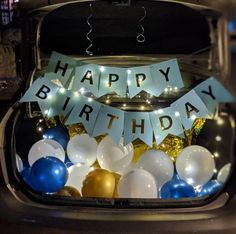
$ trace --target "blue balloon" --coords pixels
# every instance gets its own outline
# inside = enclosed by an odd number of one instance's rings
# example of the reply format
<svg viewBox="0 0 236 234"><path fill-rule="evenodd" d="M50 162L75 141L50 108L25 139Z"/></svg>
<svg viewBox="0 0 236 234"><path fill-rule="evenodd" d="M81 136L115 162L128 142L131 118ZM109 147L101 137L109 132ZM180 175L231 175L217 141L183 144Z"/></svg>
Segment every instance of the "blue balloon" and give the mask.
<svg viewBox="0 0 236 234"><path fill-rule="evenodd" d="M66 154L65 160L65 164L67 168L68 168L74 165L70 160Z"/></svg>
<svg viewBox="0 0 236 234"><path fill-rule="evenodd" d="M65 184L68 178L68 173L67 169L65 165L62 161L57 158L49 156L47 157L38 159L32 166L31 170L30 177L36 190L40 192L50 193L55 192L64 187Z"/></svg>
<svg viewBox="0 0 236 234"><path fill-rule="evenodd" d="M160 198L165 199L175 199L191 197L196 197L196 193L193 187L184 181L178 178L177 174L173 176L173 179L167 182L161 187L160 194Z"/></svg>
<svg viewBox="0 0 236 234"><path fill-rule="evenodd" d="M212 180L210 181L204 185L202 187L199 193L198 192L198 196L201 196L210 195L217 192L223 187L223 183L219 182L216 180Z"/></svg>
<svg viewBox="0 0 236 234"><path fill-rule="evenodd" d="M23 171L22 170L21 175L25 183L27 183L31 188L35 189L35 185L34 187L32 180L31 179L30 172L31 174L31 168L29 167L25 167Z"/></svg>
<svg viewBox="0 0 236 234"><path fill-rule="evenodd" d="M66 129L64 127L60 126L54 126L56 127L52 127L45 130L43 136L46 139L51 139L56 141L60 144L61 144L64 149L66 149L68 141L69 141L69 136Z"/></svg>

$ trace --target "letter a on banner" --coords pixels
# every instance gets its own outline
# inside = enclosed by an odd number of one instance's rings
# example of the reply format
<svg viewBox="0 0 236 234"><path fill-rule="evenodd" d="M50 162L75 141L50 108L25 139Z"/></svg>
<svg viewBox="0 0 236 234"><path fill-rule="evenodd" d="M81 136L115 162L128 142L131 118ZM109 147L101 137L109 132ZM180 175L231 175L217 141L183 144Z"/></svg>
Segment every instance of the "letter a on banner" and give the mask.
<svg viewBox="0 0 236 234"><path fill-rule="evenodd" d="M76 67L75 73L75 77L73 82L72 89L73 91L77 91L82 87L88 90L94 94L96 96L98 96L99 77L100 73L99 68L99 66L91 64L92 65L88 65L80 66Z"/></svg>
<svg viewBox="0 0 236 234"><path fill-rule="evenodd" d="M193 89L186 94L170 105L174 108L175 112L180 113L180 115L181 121L183 125L187 130L191 128L193 123L194 122L196 118L209 118L209 112L207 108L203 102Z"/></svg>
<svg viewBox="0 0 236 234"><path fill-rule="evenodd" d="M152 146L153 136L153 132L148 112L125 112L124 132L124 143L125 145L133 141L138 138L147 144L147 145Z"/></svg>
<svg viewBox="0 0 236 234"><path fill-rule="evenodd" d="M67 83L69 80L76 65L76 61L70 57L60 54L56 52L53 52L51 56L47 70L45 76L46 79L51 80L59 80L64 87L68 84Z"/></svg>

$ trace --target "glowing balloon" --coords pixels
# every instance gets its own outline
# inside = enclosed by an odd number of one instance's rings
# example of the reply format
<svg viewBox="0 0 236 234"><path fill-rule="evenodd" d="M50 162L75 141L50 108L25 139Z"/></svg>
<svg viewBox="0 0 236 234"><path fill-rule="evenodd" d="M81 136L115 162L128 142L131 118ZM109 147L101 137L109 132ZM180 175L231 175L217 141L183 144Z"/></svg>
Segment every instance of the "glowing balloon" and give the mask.
<svg viewBox="0 0 236 234"><path fill-rule="evenodd" d="M156 182L154 178L149 172L142 169L134 169L136 170L129 171L127 174L123 175L119 181L118 186L118 196L121 198L157 198L158 193L157 188Z"/></svg>
<svg viewBox="0 0 236 234"><path fill-rule="evenodd" d="M221 168L217 176L217 180L220 182L224 183L227 179L229 175L231 168L231 164L229 163L227 164Z"/></svg>
<svg viewBox="0 0 236 234"><path fill-rule="evenodd" d="M114 175L110 172L106 170L102 169L97 169L95 170L90 172L86 177L83 183L82 192L82 196L85 197L95 197L112 198L114 193L115 187L115 179Z"/></svg>
<svg viewBox="0 0 236 234"><path fill-rule="evenodd" d="M167 182L161 187L160 194L160 198L165 199L175 199L192 197L196 197L196 194L194 188L183 180L179 179L178 176L173 176L175 177L171 180Z"/></svg>
<svg viewBox="0 0 236 234"><path fill-rule="evenodd" d="M158 186L158 190L160 189L163 184L172 179L174 172L174 166L172 161L168 155L162 151L158 150L149 150L142 154L137 164L139 168L141 168L151 173L154 177L156 181Z"/></svg>
<svg viewBox="0 0 236 234"><path fill-rule="evenodd" d="M223 183L219 182L216 180L212 180L210 181L204 185L202 186L201 190L198 195L201 196L209 195L213 194L217 192L223 187Z"/></svg>
<svg viewBox="0 0 236 234"><path fill-rule="evenodd" d="M48 156L50 157L46 157L38 159L33 165L31 169L30 176L35 189L40 192L50 193L52 192L56 192L62 188L63 188L67 180L68 176L67 168L63 162L57 158Z"/></svg>
<svg viewBox="0 0 236 234"><path fill-rule="evenodd" d="M109 170L114 172L118 172L128 167L132 160L133 154L134 152L132 143L128 144L125 147L123 144L123 137L121 140L119 144L120 145L115 144L115 143L110 136L107 136L99 143L97 153L97 159L101 168Z"/></svg>
<svg viewBox="0 0 236 234"><path fill-rule="evenodd" d="M63 147L57 142L53 140L47 139L43 139L45 140L41 140L35 143L31 148L28 155L28 161L31 167L33 164L33 163L39 159L50 155L57 158L63 162L64 162L65 158L65 153Z"/></svg>
<svg viewBox="0 0 236 234"><path fill-rule="evenodd" d="M82 185L84 180L86 176L90 171L90 167L86 165L82 165L78 164L76 165L74 165L68 168L69 176L67 181L66 186L71 186L75 188L79 191L81 192Z"/></svg>
<svg viewBox="0 0 236 234"><path fill-rule="evenodd" d="M81 164L85 164L89 166L93 164L96 160L97 154L97 143L95 139L88 136L90 135L86 134L82 134L80 135L76 135L69 140L67 147L67 154L71 162L75 164L79 163Z"/></svg>
<svg viewBox="0 0 236 234"><path fill-rule="evenodd" d="M180 178L184 180L189 184L195 187L196 186L201 186L209 181L212 177L214 173L215 165L215 163L212 154L205 148L201 146L196 145L192 145L187 147L182 150L176 161L176 166L177 172Z"/></svg>
<svg viewBox="0 0 236 234"><path fill-rule="evenodd" d="M74 197L78 198L82 196L81 195L80 193L76 188L68 186L65 186L56 193L55 194L55 195L62 196Z"/></svg>

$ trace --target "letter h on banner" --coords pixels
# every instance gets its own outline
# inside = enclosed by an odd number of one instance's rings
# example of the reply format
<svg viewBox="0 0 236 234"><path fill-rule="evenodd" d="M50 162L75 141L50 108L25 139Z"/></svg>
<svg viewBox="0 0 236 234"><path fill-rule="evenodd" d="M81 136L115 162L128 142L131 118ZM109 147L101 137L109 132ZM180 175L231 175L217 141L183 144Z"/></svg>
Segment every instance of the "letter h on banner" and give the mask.
<svg viewBox="0 0 236 234"><path fill-rule="evenodd" d="M67 86L72 74L73 70L74 70L76 65L76 61L73 59L67 56L60 54L56 52L53 52L50 59L46 74L45 73L45 78L49 80L59 80L63 86L64 87L66 87Z"/></svg>

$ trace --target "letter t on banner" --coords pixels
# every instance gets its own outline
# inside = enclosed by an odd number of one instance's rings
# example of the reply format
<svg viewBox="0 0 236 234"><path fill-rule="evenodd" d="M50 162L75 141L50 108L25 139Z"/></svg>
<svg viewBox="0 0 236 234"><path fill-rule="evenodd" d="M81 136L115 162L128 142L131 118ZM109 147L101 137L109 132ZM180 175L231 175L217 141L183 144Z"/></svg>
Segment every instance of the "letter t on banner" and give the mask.
<svg viewBox="0 0 236 234"><path fill-rule="evenodd" d="M76 65L76 61L70 57L60 54L56 52L53 52L50 59L46 74L45 73L45 78L50 80L59 80L64 87L66 86Z"/></svg>
<svg viewBox="0 0 236 234"><path fill-rule="evenodd" d="M187 130L191 128L193 123L194 122L196 118L208 118L209 116L209 112L207 108L203 102L193 89L186 94L170 105L172 106L175 111L175 112L179 112L180 114L181 121L183 125Z"/></svg>
<svg viewBox="0 0 236 234"><path fill-rule="evenodd" d="M123 131L124 123L124 111L108 106L102 106L99 112L95 125L93 132L93 137L103 134L107 133L111 136L114 141L114 142L118 144L122 135Z"/></svg>
<svg viewBox="0 0 236 234"><path fill-rule="evenodd" d="M153 142L153 132L148 112L125 112L124 132L124 143L125 145L133 141L138 138L147 144L147 145L152 146Z"/></svg>

